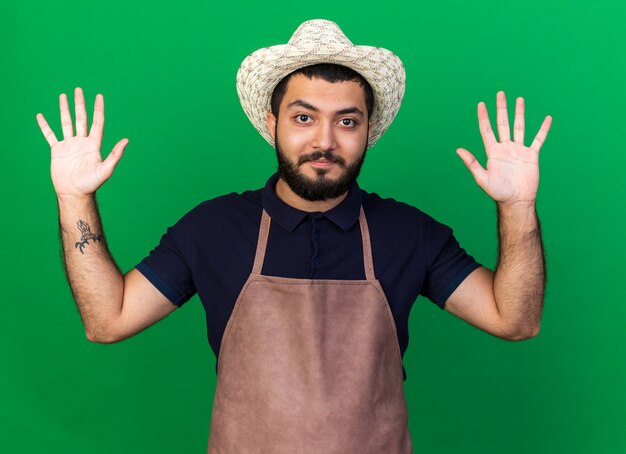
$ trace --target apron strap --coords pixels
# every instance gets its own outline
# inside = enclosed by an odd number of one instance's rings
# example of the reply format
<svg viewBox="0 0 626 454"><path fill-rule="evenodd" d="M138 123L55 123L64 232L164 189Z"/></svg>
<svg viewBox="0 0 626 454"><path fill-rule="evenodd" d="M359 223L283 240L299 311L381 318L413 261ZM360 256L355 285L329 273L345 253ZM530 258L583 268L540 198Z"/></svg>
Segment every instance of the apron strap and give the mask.
<svg viewBox="0 0 626 454"><path fill-rule="evenodd" d="M359 222L362 238L363 256L365 276L367 280L375 280L371 243L367 222L363 208L361 206L359 216ZM271 219L267 212L263 209L258 238L256 251L252 273L257 275L261 273L264 261Z"/></svg>
<svg viewBox="0 0 626 454"><path fill-rule="evenodd" d="M270 224L270 218L266 211L263 209L259 232L257 245L253 268L252 271L253 274L261 274L262 269L266 250Z"/></svg>
<svg viewBox="0 0 626 454"><path fill-rule="evenodd" d="M363 248L363 255L365 275L367 280L376 280L374 270L370 236L367 222L364 211L361 205L359 216L359 221L361 232Z"/></svg>

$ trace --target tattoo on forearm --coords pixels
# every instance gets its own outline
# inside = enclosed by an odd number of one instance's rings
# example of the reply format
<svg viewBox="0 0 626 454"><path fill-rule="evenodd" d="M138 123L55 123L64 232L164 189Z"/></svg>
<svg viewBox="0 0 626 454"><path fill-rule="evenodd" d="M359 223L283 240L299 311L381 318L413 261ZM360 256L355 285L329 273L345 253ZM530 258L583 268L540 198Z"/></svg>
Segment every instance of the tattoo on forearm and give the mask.
<svg viewBox="0 0 626 454"><path fill-rule="evenodd" d="M77 224L78 229L80 230L82 234L79 242L75 242L75 248L79 248L81 254L84 254L83 249L88 243L89 245L89 240L93 240L93 242L99 241L103 240L103 236L95 234L90 231L90 227L87 223L80 219Z"/></svg>

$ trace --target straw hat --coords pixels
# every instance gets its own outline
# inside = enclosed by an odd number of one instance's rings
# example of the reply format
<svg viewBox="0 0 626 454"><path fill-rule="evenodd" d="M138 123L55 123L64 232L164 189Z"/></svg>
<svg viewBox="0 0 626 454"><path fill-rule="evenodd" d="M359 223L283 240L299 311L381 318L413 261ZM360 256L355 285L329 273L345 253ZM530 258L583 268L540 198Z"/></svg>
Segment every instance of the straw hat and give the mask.
<svg viewBox="0 0 626 454"><path fill-rule="evenodd" d="M401 60L390 51L382 48L366 46L354 46L335 23L327 20L310 20L300 25L287 44L262 48L249 55L242 63L237 74L237 90L243 109L257 131L273 146L274 142L266 125L266 117L271 108L271 96L276 85L286 76L296 70L306 66L322 63L333 63L351 68L363 76L371 85L374 95L374 108L370 117L371 125L368 146L373 146L391 123L399 110L405 88L405 71Z"/></svg>

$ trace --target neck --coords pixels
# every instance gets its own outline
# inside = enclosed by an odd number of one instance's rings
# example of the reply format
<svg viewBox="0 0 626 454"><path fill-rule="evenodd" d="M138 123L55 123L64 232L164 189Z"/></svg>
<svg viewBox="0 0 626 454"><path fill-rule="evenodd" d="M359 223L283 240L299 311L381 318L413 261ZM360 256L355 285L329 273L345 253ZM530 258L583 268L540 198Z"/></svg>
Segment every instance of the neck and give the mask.
<svg viewBox="0 0 626 454"><path fill-rule="evenodd" d="M296 194L282 178L279 178L276 184L275 192L278 198L287 204L299 210L307 212L324 212L330 210L335 207L345 199L347 195L347 191L338 197L321 201L310 201L303 198Z"/></svg>

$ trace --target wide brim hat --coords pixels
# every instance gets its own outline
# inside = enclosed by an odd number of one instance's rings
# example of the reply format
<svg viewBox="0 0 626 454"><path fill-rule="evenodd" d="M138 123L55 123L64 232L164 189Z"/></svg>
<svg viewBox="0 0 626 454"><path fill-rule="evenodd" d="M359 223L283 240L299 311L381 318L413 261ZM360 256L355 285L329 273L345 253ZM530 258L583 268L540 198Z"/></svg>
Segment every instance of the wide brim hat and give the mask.
<svg viewBox="0 0 626 454"><path fill-rule="evenodd" d="M323 63L332 63L348 67L362 75L371 86L374 94L374 107L369 119L371 123L368 147L373 146L390 125L399 110L404 93L406 77L404 67L400 59L389 50L377 47L353 45L335 22L319 19L305 22L298 27L287 44L262 48L249 55L242 63L237 74L237 90L243 110L258 132L274 147L274 141L267 127L267 114L271 109L271 96L277 84L286 76L303 67Z"/></svg>

